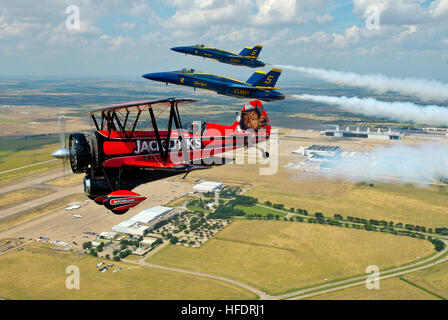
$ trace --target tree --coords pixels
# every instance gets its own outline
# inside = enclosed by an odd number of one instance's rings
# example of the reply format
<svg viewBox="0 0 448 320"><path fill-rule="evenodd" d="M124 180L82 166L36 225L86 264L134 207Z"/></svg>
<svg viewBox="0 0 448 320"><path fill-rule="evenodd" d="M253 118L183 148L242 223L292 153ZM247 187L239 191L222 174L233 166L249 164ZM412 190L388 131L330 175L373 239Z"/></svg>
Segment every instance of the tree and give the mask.
<svg viewBox="0 0 448 320"><path fill-rule="evenodd" d="M90 251L90 254L95 257L99 256L98 255L95 249L92 248Z"/></svg>
<svg viewBox="0 0 448 320"><path fill-rule="evenodd" d="M325 218L324 217L323 213L319 212L316 212L315 215L315 217L319 219L319 218L321 219Z"/></svg>
<svg viewBox="0 0 448 320"><path fill-rule="evenodd" d="M172 244L176 244L178 241L179 240L178 237L174 236L170 239L170 243Z"/></svg>
<svg viewBox="0 0 448 320"><path fill-rule="evenodd" d="M92 247L92 243L90 241L88 242L84 242L82 246L83 248L83 249L87 250L91 248Z"/></svg>
<svg viewBox="0 0 448 320"><path fill-rule="evenodd" d="M115 256L114 255L113 260L118 262L119 261L121 260L119 256Z"/></svg>

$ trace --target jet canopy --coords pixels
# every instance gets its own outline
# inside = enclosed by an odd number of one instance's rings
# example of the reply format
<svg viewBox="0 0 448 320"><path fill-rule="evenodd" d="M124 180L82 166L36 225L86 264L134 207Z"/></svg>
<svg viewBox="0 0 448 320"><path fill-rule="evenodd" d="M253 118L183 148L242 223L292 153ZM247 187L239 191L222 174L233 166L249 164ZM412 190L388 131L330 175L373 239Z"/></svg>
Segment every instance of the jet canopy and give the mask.
<svg viewBox="0 0 448 320"><path fill-rule="evenodd" d="M194 73L195 71L195 69L183 68L181 71L181 72L186 73Z"/></svg>

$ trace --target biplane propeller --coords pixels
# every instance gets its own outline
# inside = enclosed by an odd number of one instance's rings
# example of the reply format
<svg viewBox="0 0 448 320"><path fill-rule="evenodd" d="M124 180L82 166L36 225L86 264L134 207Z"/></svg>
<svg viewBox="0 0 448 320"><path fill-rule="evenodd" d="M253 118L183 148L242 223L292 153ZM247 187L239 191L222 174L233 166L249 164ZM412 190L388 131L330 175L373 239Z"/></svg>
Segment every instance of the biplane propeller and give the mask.
<svg viewBox="0 0 448 320"><path fill-rule="evenodd" d="M207 122L182 123L179 112L179 106L196 102L198 100L169 98L155 101L147 100L103 107L89 112L95 129L88 135L81 133L71 133L67 149L63 143L60 153L55 152L53 156L62 158L68 157L72 171L76 174L86 174L83 181L84 193L98 204L103 205L116 214L123 214L143 201L147 198L132 191L137 186L153 181L198 170L207 169L215 165L222 165L217 156L229 151L244 147L253 146L269 139L271 127L266 113L260 101L255 100L244 106L237 115L237 119L230 126ZM166 110L170 110L165 129L162 127L164 120L158 117ZM264 156L269 155L264 151Z"/></svg>

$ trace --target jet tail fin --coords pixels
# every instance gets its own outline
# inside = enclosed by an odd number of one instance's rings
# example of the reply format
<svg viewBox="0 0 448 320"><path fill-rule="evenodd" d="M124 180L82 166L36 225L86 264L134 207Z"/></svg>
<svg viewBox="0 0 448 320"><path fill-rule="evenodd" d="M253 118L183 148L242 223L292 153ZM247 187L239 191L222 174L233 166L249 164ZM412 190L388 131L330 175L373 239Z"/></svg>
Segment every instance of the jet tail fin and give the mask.
<svg viewBox="0 0 448 320"><path fill-rule="evenodd" d="M257 71L248 79L247 83L248 83L254 86L269 87L274 87L278 79L281 74L282 70L278 69L272 69L269 73L265 74L261 71Z"/></svg>
<svg viewBox="0 0 448 320"><path fill-rule="evenodd" d="M252 85L253 85L266 76L266 73L263 71L259 70L252 74L252 76L245 82Z"/></svg>
<svg viewBox="0 0 448 320"><path fill-rule="evenodd" d="M261 51L262 47L261 45L256 45L256 46L252 48L248 47L245 47L239 54L239 55L247 57L252 57L257 58L259 55Z"/></svg>

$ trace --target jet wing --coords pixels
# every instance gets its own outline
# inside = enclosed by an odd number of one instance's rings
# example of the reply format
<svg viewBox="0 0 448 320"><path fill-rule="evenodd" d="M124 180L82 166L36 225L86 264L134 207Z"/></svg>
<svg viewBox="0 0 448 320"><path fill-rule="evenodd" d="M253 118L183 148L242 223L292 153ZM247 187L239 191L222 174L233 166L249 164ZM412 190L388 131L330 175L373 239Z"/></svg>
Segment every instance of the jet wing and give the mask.
<svg viewBox="0 0 448 320"><path fill-rule="evenodd" d="M240 84L242 85L235 84L231 84L227 86L227 88L244 89L253 91L260 90L273 90L278 89L280 88L270 87L258 86L246 85Z"/></svg>

